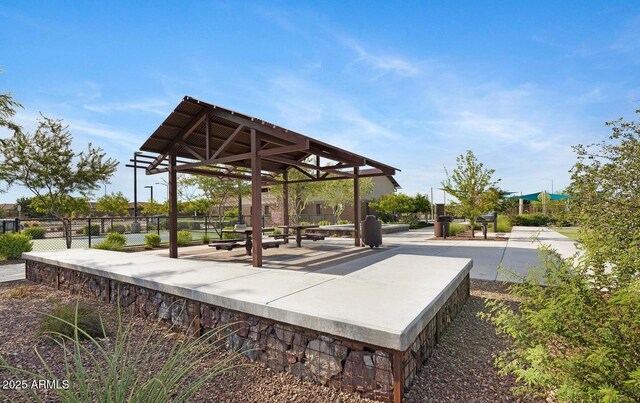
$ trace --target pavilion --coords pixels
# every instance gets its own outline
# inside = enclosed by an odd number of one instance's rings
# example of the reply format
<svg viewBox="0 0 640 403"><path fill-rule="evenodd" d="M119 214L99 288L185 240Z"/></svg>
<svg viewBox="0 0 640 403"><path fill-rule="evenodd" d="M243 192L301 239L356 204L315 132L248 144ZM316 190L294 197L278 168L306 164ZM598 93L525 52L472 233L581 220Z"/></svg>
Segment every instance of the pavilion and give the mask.
<svg viewBox="0 0 640 403"><path fill-rule="evenodd" d="M262 267L262 233L261 229L262 201L262 186L283 185L283 207L284 225L289 225L288 187L289 183L298 183L348 179L354 179L355 246L360 246L360 229L357 222L361 214L359 187L359 177L394 176L398 169L256 118L186 96L139 149L143 152L133 160L135 168L144 168L147 174L168 173L170 257L178 258L177 237L177 172L246 180L252 183L252 199L251 222L253 234L252 261L254 267ZM292 168L304 174L305 179L288 181L288 173Z"/></svg>

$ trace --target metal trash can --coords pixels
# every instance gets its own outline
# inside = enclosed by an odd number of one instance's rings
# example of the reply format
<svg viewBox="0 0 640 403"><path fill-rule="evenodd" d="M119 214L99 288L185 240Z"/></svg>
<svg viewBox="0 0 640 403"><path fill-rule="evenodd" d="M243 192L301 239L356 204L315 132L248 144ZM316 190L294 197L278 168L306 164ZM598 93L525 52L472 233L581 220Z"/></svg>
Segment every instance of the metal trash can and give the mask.
<svg viewBox="0 0 640 403"><path fill-rule="evenodd" d="M376 216L372 215L367 215L361 223L361 230L363 246L367 244L370 248L382 246L382 241L381 222L377 220Z"/></svg>

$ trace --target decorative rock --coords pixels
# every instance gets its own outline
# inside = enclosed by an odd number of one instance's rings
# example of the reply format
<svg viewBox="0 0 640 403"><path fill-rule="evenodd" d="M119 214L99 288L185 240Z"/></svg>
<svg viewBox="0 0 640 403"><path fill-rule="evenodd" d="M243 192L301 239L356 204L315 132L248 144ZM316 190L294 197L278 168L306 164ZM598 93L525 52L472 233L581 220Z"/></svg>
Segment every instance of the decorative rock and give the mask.
<svg viewBox="0 0 640 403"><path fill-rule="evenodd" d="M333 343L334 341L334 339L330 337L323 335L319 335L318 338L323 341L330 343Z"/></svg>
<svg viewBox="0 0 640 403"><path fill-rule="evenodd" d="M307 362L307 366L311 372L314 379L323 385L326 385L330 379L342 371L342 367L340 361L335 356L335 350L333 345L325 340L315 339L309 342L305 351L305 355Z"/></svg>
<svg viewBox="0 0 640 403"><path fill-rule="evenodd" d="M289 346L291 345L294 337L294 332L290 326L283 324L277 323L273 326L277 337L282 341Z"/></svg>
<svg viewBox="0 0 640 403"><path fill-rule="evenodd" d="M227 350L234 351L239 351L244 343L244 339L243 339L233 332L233 330L228 327L225 331L225 346Z"/></svg>
<svg viewBox="0 0 640 403"><path fill-rule="evenodd" d="M168 307L165 303L166 302L162 302L158 310L158 317L164 320L168 320L170 317L171 316L170 311Z"/></svg>
<svg viewBox="0 0 640 403"><path fill-rule="evenodd" d="M375 383L375 371L371 354L363 351L351 351L346 359L342 378L343 384L352 385L354 389L361 392L374 389ZM370 362L370 366L365 363Z"/></svg>
<svg viewBox="0 0 640 403"><path fill-rule="evenodd" d="M335 343L334 346L335 353L336 359L340 361L341 362L347 357L349 350L347 347L341 344Z"/></svg>
<svg viewBox="0 0 640 403"><path fill-rule="evenodd" d="M261 358L264 357L264 360L268 367L278 371L284 371L284 368L287 363L286 354L287 346L277 338L273 336L268 336L266 344L266 350L265 354L261 355Z"/></svg>
<svg viewBox="0 0 640 403"><path fill-rule="evenodd" d="M296 362L296 363L292 365L288 368L288 372L289 372L293 375L301 379L310 379L310 375L309 370L308 370L306 365L300 362Z"/></svg>
<svg viewBox="0 0 640 403"><path fill-rule="evenodd" d="M243 344L240 350L249 360L254 361L258 359L260 353L259 344L254 341L249 339L245 339Z"/></svg>
<svg viewBox="0 0 640 403"><path fill-rule="evenodd" d="M287 353L292 355L296 357L299 362L303 359L307 345L308 339L304 334L298 332L294 334L294 336L291 344L291 349Z"/></svg>
<svg viewBox="0 0 640 403"><path fill-rule="evenodd" d="M375 368L375 374L376 388L386 392L390 391L392 389L393 381L393 377L392 366L390 358L388 353L381 351L376 351L373 357Z"/></svg>
<svg viewBox="0 0 640 403"><path fill-rule="evenodd" d="M249 328L248 338L255 341L259 340L261 335L264 334L268 333L267 331L270 325L265 321L260 320L256 323L251 325Z"/></svg>

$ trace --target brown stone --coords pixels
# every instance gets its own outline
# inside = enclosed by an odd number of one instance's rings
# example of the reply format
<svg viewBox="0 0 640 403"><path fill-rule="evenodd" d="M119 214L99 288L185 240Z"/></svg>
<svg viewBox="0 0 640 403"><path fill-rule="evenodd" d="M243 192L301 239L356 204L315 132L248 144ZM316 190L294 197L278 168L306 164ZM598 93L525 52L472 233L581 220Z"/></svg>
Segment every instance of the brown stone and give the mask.
<svg viewBox="0 0 640 403"><path fill-rule="evenodd" d="M310 371L316 381L324 385L328 383L330 379L337 375L343 370L340 361L335 356L335 350L333 344L324 340L314 339L309 342L305 351L305 356L307 363L307 367Z"/></svg>
<svg viewBox="0 0 640 403"><path fill-rule="evenodd" d="M372 354L364 351L351 351L347 357L345 363L342 377L343 383L352 386L354 390L361 391L372 390L375 386L375 368L373 364Z"/></svg>

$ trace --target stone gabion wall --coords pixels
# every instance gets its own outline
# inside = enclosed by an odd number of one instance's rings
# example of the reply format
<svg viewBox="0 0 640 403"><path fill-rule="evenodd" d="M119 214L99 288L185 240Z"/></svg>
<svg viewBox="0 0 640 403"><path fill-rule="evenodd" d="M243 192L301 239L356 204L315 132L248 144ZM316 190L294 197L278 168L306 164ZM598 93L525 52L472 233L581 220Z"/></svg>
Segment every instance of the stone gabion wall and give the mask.
<svg viewBox="0 0 640 403"><path fill-rule="evenodd" d="M163 320L169 324L186 332L201 334L223 328L226 349L241 353L251 360L263 362L265 366L344 391L357 392L366 397L384 401L393 401L393 354L402 354L402 367L405 388L410 385L422 364L428 359L440 335L459 311L469 295L469 277L465 279L408 350L404 352L397 352L348 340L339 339L334 336L215 306L134 285L64 268L27 260L26 265L26 278L33 282L48 284L69 292L115 304L119 303L122 309L144 317Z"/></svg>

